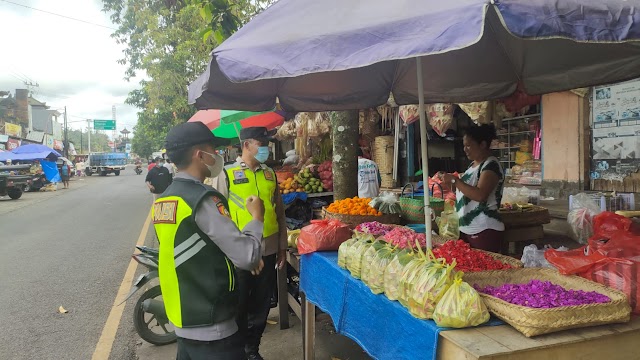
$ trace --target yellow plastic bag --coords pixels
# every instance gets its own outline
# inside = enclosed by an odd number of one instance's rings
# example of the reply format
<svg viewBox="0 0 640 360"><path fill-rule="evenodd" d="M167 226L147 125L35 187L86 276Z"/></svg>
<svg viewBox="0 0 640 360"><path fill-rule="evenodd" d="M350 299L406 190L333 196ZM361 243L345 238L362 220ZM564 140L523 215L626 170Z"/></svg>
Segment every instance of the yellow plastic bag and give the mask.
<svg viewBox="0 0 640 360"><path fill-rule="evenodd" d="M386 246L388 244L384 241L375 241L371 246L367 248L363 254L361 262L361 268L360 278L365 284L369 285L369 274L373 260L379 250Z"/></svg>
<svg viewBox="0 0 640 360"><path fill-rule="evenodd" d="M354 246L350 247L347 257L347 268L350 272L353 277L360 279L361 275L361 271L362 259L364 253L373 243L369 241L358 241Z"/></svg>
<svg viewBox="0 0 640 360"><path fill-rule="evenodd" d="M445 239L452 240L457 240L460 238L459 223L459 218L457 214L454 210L444 210L441 214L436 220L438 227L439 235Z"/></svg>
<svg viewBox="0 0 640 360"><path fill-rule="evenodd" d="M416 274L415 282L408 297L408 308L410 313L414 316L421 319L431 319L436 306L453 282L453 270L455 266L455 260L448 266L443 259L438 259L429 266Z"/></svg>
<svg viewBox="0 0 640 360"><path fill-rule="evenodd" d="M415 258L415 254L412 251L404 249L397 253L392 259L384 272L384 291L389 300L398 300L400 293L400 280L406 266Z"/></svg>
<svg viewBox="0 0 640 360"><path fill-rule="evenodd" d="M287 230L287 237L288 247L295 248L297 248L297 244L299 236L302 230L298 229L296 230Z"/></svg>
<svg viewBox="0 0 640 360"><path fill-rule="evenodd" d="M367 281L365 281L374 294L379 294L384 292L384 273L389 264L395 256L396 252L396 249L389 246L386 246L376 252L376 254L371 263Z"/></svg>
<svg viewBox="0 0 640 360"><path fill-rule="evenodd" d="M433 318L436 324L441 327L461 328L475 326L479 325L488 321L490 317L490 315L482 299L476 290L470 285L462 280L463 272L457 272L454 279L453 283L439 301L433 313Z"/></svg>

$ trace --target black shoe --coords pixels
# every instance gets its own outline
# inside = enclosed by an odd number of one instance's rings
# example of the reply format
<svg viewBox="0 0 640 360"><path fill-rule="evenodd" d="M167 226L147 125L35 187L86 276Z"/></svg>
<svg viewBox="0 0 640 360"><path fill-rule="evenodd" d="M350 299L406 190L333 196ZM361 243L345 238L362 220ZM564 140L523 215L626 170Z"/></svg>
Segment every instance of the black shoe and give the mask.
<svg viewBox="0 0 640 360"><path fill-rule="evenodd" d="M247 353L247 360L264 360L264 359L256 350L255 352L251 352Z"/></svg>

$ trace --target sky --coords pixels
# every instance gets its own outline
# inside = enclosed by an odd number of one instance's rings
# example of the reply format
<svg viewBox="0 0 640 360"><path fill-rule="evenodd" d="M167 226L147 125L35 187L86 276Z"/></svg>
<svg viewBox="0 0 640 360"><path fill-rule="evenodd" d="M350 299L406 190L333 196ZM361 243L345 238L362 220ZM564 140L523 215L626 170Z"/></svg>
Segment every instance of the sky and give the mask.
<svg viewBox="0 0 640 360"><path fill-rule="evenodd" d="M15 88L25 88L24 81L40 84L32 88L34 98L61 112L67 106L68 126L75 129L86 128L86 119L112 119L112 105L116 107L117 130L132 129L136 122L136 108L124 103L128 93L137 87L139 79L124 80L125 66L116 63L122 56L123 47L110 37L116 27L109 19L109 15L101 11L101 0L0 0L0 42L2 49L0 59L0 91L10 91L15 94ZM90 24L42 12L45 11L92 23ZM11 3L24 5L35 9L26 8Z"/></svg>

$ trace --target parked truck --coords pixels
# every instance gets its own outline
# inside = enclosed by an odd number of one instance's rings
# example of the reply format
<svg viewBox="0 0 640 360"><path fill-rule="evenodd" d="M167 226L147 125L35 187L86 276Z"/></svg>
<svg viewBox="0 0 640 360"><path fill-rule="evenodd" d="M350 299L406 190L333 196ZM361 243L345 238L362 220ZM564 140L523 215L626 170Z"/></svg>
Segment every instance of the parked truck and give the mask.
<svg viewBox="0 0 640 360"><path fill-rule="evenodd" d="M32 176L28 175L19 175L19 172L28 171L30 167L29 165L15 165L11 166L0 166L0 196L4 196L8 195L10 198L15 200L20 198L23 192L23 188L30 185Z"/></svg>
<svg viewBox="0 0 640 360"><path fill-rule="evenodd" d="M93 153L88 156L88 162L86 163L85 174L90 177L93 174L98 174L101 176L105 176L112 173L119 177L120 172L124 170L127 163L127 153Z"/></svg>

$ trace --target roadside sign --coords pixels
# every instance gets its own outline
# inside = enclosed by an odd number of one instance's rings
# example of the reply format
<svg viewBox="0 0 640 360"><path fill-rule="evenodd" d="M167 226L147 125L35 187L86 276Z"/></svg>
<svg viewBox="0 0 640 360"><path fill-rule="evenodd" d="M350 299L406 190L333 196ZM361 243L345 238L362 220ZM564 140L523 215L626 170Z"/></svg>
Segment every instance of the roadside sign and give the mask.
<svg viewBox="0 0 640 360"><path fill-rule="evenodd" d="M93 119L94 125L94 130L115 130L116 128L116 121L114 120L99 120Z"/></svg>

